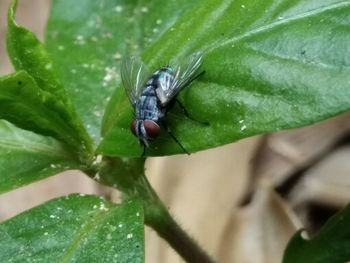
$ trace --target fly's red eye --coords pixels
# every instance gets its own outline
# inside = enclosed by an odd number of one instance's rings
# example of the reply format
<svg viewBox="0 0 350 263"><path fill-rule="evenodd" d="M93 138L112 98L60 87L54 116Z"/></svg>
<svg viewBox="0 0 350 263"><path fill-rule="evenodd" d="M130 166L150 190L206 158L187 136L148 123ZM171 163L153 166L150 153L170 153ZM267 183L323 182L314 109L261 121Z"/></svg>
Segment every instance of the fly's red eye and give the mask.
<svg viewBox="0 0 350 263"><path fill-rule="evenodd" d="M143 123L145 129L149 138L155 138L159 136L160 132L160 127L156 122L149 120L145 120Z"/></svg>
<svg viewBox="0 0 350 263"><path fill-rule="evenodd" d="M135 119L134 122L133 120L130 126L130 129L135 136L137 136L137 134L136 129L137 129L136 125L137 123Z"/></svg>

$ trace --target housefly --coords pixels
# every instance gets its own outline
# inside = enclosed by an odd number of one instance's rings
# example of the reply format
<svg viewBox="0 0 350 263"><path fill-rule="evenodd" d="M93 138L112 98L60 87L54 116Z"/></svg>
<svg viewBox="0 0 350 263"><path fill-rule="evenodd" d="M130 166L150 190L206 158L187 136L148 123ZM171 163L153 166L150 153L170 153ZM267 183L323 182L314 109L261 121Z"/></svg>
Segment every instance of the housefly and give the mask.
<svg viewBox="0 0 350 263"><path fill-rule="evenodd" d="M172 63L157 70L151 75L146 67L139 58L134 57L123 59L121 67L121 77L127 95L134 109L134 119L130 126L132 132L139 140L144 149L142 155L144 155L146 149L149 145L149 141L158 137L162 126L181 148L188 154L186 150L173 134L167 125L165 119L167 112L172 105L177 102L187 116L189 117L186 110L178 100L176 100L176 96L182 89L188 85L198 76L197 72L202 63L203 57L202 52L196 52L187 58L184 63L177 65L172 65Z"/></svg>

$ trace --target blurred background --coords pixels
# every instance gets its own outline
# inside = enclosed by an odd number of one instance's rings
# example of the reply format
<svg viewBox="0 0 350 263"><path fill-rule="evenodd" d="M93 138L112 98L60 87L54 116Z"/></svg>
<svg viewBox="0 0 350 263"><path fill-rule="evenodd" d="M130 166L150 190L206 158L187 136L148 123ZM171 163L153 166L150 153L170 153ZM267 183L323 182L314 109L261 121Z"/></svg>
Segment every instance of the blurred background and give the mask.
<svg viewBox="0 0 350 263"><path fill-rule="evenodd" d="M180 224L211 254L221 262L270 263L280 262L284 248L295 231L301 227L305 227L310 235L316 232L330 216L346 205L350 198L350 162L348 162L350 154L350 133L349 114L343 115L308 127L249 138L232 144L188 156L184 155L148 159L146 173L152 185ZM0 221L5 220L25 210L55 197L77 192L82 193L103 195L117 202L121 196L116 190L100 185L78 171L69 171L11 192L0 195ZM42 40L50 6L50 0L19 1L17 21L29 28ZM146 262L161 262L166 263L183 262L166 243L159 239L154 231L146 227ZM6 53L5 41L6 25L6 13L10 0L0 0L0 74L4 75L13 71Z"/></svg>

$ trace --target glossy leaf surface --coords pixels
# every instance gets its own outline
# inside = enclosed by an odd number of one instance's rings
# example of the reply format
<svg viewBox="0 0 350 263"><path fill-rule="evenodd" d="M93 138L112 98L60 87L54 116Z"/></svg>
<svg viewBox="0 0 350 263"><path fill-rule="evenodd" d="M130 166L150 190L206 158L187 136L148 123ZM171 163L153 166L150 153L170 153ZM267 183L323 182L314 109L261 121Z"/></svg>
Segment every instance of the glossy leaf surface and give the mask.
<svg viewBox="0 0 350 263"><path fill-rule="evenodd" d="M297 263L301 262L316 263L342 263L350 261L350 230L349 226L350 218L350 207L348 206L328 221L323 227L317 235L309 240L304 239L299 232L292 238L288 245L284 255L283 263Z"/></svg>
<svg viewBox="0 0 350 263"><path fill-rule="evenodd" d="M177 0L165 1L159 0L142 2L138 1L120 0L116 1L106 0L97 1L91 0L86 0L81 3L68 0L54 1L47 28L47 45L64 84L76 107L79 114L83 119L90 133L97 142L100 138L101 120L106 106L114 90L118 85L120 78L119 68L122 57L140 54L142 50L156 40L185 10L194 5L199 0ZM130 112L129 106L119 110L122 112Z"/></svg>
<svg viewBox="0 0 350 263"><path fill-rule="evenodd" d="M252 1L209 0L200 2L177 20L175 24L143 52L142 57L151 69L155 69L164 62L191 54L197 50L202 50L205 54L202 70L207 72L182 92L179 97L189 113L193 118L209 122L210 126L204 126L185 117L180 109L174 108L167 117L171 130L188 151L192 152L228 143L251 135L310 124L348 110L350 106L350 52L348 43L350 42L350 1L338 0L319 1L315 0L296 0ZM129 125L132 118L132 111L121 87L115 93L110 102L104 120L104 139L98 150L108 155L124 155L139 156L143 151L129 130ZM183 152L179 146L165 133L153 143L147 154L152 155L161 155Z"/></svg>
<svg viewBox="0 0 350 263"><path fill-rule="evenodd" d="M133 262L143 262L144 255L143 218L141 204L135 201L126 202L120 205L116 205L95 196L71 195L66 197L55 199L25 212L5 222L0 225L0 262L7 262L118 262L122 263Z"/></svg>
<svg viewBox="0 0 350 263"><path fill-rule="evenodd" d="M38 135L28 131L22 130L4 121L0 121L0 192L5 192L33 182L69 169L75 169L79 168L79 162L74 159L63 145L54 139Z"/></svg>

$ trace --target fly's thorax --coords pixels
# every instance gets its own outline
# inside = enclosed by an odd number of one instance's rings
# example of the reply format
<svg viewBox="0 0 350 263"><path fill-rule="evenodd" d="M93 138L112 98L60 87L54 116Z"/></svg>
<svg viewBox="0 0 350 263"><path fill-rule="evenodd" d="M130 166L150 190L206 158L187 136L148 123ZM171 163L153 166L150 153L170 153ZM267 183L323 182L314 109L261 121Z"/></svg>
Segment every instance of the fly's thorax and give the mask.
<svg viewBox="0 0 350 263"><path fill-rule="evenodd" d="M174 70L170 67L162 67L153 73L146 83L146 85L153 85L157 88L162 87L170 87L174 80Z"/></svg>

